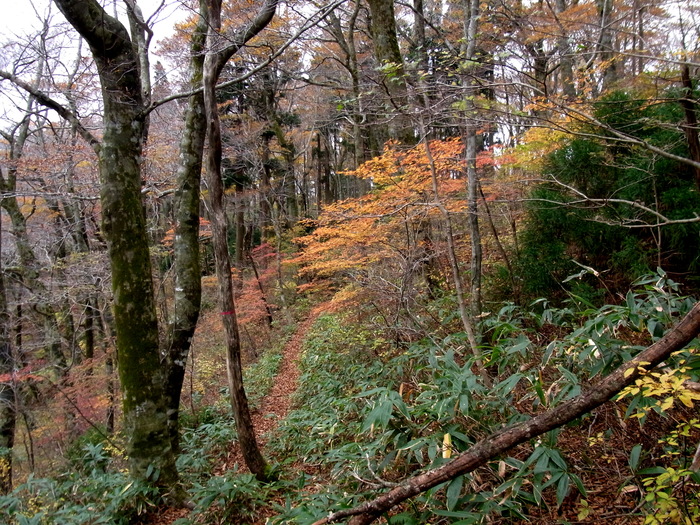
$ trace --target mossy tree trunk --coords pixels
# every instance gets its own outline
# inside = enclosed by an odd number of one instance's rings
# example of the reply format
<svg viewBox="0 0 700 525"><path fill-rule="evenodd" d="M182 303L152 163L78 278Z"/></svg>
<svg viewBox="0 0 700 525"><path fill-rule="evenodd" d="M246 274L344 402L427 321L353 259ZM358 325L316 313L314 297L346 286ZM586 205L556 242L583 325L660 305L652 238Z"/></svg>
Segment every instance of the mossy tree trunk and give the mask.
<svg viewBox="0 0 700 525"><path fill-rule="evenodd" d="M384 87L389 97L391 105L396 112L389 127L389 132L392 137L406 144L414 144L416 139L411 119L409 115L409 98L404 65L398 42L393 0L368 0L371 17L371 34L376 60L383 69L384 79L383 77Z"/></svg>
<svg viewBox="0 0 700 525"><path fill-rule="evenodd" d="M126 29L94 0L54 0L69 22L89 44L100 77L104 107L103 140L98 150L101 185L102 226L107 241L112 270L113 303L119 372L122 388L125 431L128 437L127 451L133 476L152 480L163 486L173 486L178 479L168 426L165 372L160 359L159 338L144 208L142 203L140 167L145 127L144 103L138 55Z"/></svg>
<svg viewBox="0 0 700 525"><path fill-rule="evenodd" d="M203 94L200 92L190 97L185 117L185 126L180 146L180 163L177 174L177 188L175 196L176 216L174 251L174 301L172 321L169 328L166 352L168 358L167 369L168 425L173 451L179 451L179 419L180 399L188 356L201 307L201 269L199 248L200 194L201 172L206 130L206 119ZM200 17L191 41L190 71L192 89L202 85L205 41L207 28L207 12L205 0L200 0Z"/></svg>

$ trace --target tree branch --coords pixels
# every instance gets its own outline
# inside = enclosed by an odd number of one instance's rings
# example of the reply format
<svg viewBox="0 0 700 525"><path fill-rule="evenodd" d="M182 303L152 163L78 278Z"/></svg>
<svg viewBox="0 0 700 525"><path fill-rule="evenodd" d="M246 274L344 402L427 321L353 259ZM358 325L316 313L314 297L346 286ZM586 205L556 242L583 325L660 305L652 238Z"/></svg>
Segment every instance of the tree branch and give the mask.
<svg viewBox="0 0 700 525"><path fill-rule="evenodd" d="M235 78L222 83L217 84L216 89L222 89L243 81L251 77L262 70L269 65L276 59L304 33L317 25L331 12L337 7L342 4L346 0L335 0L310 17L301 28L286 41L272 54L257 66L246 73ZM146 114L167 103L176 100L189 97L203 92L203 88L199 88L192 91L174 94L159 100L153 102L144 112Z"/></svg>
<svg viewBox="0 0 700 525"><path fill-rule="evenodd" d="M552 182L576 195L580 199L566 202L555 201L551 199L533 198L521 199L525 202L543 202L582 209L587 209L579 204L590 203L605 206L609 204L623 204L642 211L657 218L657 222L653 223L646 223L641 221L637 224L621 220L619 222L597 218L590 220L608 225L629 228L647 228L664 226L676 224L684 224L700 222L700 217L696 212L694 217L683 219L671 219L640 202L625 199L611 198L592 198L572 186L559 181L555 176L548 179L530 179L527 181L546 182Z"/></svg>
<svg viewBox="0 0 700 525"><path fill-rule="evenodd" d="M647 141L621 131L603 122L584 111L574 108L571 104L566 105L555 103L560 111L579 121L596 127L603 131L610 133L613 137L608 137L596 134L579 132L559 124L551 122L545 123L550 127L575 136L587 136L609 141L638 146L660 156L692 167L697 170L700 170L700 162L689 158L678 155L659 147L655 146Z"/></svg>
<svg viewBox="0 0 700 525"><path fill-rule="evenodd" d="M79 133L99 156L100 144L99 140L79 121L76 115L61 104L30 84L22 80L12 73L0 70L0 78L8 80L34 97L37 102L46 107L55 111L63 118L70 123L75 126Z"/></svg>

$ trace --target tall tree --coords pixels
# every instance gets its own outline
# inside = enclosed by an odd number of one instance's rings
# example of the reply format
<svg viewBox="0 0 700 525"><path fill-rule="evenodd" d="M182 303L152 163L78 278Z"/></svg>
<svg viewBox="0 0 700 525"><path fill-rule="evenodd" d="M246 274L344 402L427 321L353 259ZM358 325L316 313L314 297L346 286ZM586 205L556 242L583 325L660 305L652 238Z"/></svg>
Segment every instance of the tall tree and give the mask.
<svg viewBox="0 0 700 525"><path fill-rule="evenodd" d="M222 135L216 96L216 84L226 63L242 46L265 28L274 16L278 0L266 0L254 18L241 29L230 35L222 33L221 0L201 0L207 2L208 14L208 26L206 52L203 70L204 104L207 121L208 152L206 159L206 172L209 191L208 203L212 228L217 278L219 285L219 298L226 336L227 348L227 368L232 408L237 426L239 442L247 466L259 479L268 479L269 469L258 447L242 379L241 346L233 294L230 257L228 250L227 222L223 202L222 157Z"/></svg>
<svg viewBox="0 0 700 525"><path fill-rule="evenodd" d="M140 163L142 158L146 116L139 54L126 29L117 19L111 16L94 0L54 0L69 22L88 43L97 67L102 87L103 114L103 135L101 145L94 145L99 158L101 184L102 226L107 242L112 271L113 305L125 427L128 443L127 451L132 474L139 478L156 478L159 485L172 486L178 478L168 424L168 407L164 369L161 365L159 339L145 215L142 201Z"/></svg>
<svg viewBox="0 0 700 525"><path fill-rule="evenodd" d="M6 379L0 380L0 494L6 494L12 490L12 474L13 470L12 457L15 435L17 406L16 401L16 386L10 376L16 366L10 336L10 319L3 267L0 258L0 375L5 375ZM2 221L0 221L0 249L2 246Z"/></svg>
<svg viewBox="0 0 700 525"><path fill-rule="evenodd" d="M204 61L204 51L207 29L207 4L201 0L196 26L191 37L190 54L190 88L196 92L189 99L184 118L184 129L180 145L180 161L176 172L177 182L175 197L175 232L173 273L175 282L173 312L166 343L167 361L167 376L168 428L173 449L177 452L179 448L179 417L180 399L190 347L199 316L201 304L201 270L199 242L201 172L206 132L206 117L203 94L198 88L202 85Z"/></svg>
<svg viewBox="0 0 700 525"><path fill-rule="evenodd" d="M390 105L394 110L390 127L391 136L409 144L415 143L415 133L408 113L409 109L408 88L405 75L404 63L399 46L397 35L393 0L368 0L371 14L371 32L374 48L375 57L383 74L383 86L389 98Z"/></svg>

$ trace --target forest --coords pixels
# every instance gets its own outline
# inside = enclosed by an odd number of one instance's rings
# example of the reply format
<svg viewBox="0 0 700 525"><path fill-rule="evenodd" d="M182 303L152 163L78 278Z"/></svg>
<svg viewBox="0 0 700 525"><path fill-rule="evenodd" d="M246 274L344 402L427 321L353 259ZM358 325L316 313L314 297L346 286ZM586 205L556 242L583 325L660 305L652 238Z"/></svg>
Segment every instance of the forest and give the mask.
<svg viewBox="0 0 700 525"><path fill-rule="evenodd" d="M700 104L700 2L692 0L25 0L0 19L0 523L9 525L440 524L700 524Z"/></svg>

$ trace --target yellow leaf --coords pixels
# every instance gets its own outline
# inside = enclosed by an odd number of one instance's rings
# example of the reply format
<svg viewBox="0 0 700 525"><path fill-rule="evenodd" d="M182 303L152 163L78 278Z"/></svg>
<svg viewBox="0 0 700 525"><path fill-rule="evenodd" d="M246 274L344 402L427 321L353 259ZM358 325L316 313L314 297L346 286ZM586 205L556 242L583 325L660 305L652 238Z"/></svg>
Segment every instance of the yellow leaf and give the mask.
<svg viewBox="0 0 700 525"><path fill-rule="evenodd" d="M684 405L690 408L694 406L692 397L684 393L677 398L684 404Z"/></svg>
<svg viewBox="0 0 700 525"><path fill-rule="evenodd" d="M672 396L668 396L664 401L660 403L660 410L665 411L669 409L673 406L673 402L674 400Z"/></svg>
<svg viewBox="0 0 700 525"><path fill-rule="evenodd" d="M450 433L445 433L443 438L443 442L442 457L445 459L450 459L452 452L452 442Z"/></svg>

